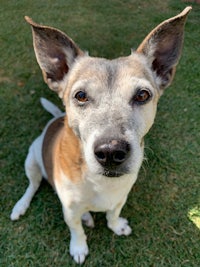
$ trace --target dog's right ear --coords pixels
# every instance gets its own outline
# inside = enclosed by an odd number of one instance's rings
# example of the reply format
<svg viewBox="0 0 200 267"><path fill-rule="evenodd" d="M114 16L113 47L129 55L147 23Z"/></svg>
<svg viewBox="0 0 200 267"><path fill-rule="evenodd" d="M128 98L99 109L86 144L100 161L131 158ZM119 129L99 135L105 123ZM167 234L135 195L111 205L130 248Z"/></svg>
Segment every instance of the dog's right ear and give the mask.
<svg viewBox="0 0 200 267"><path fill-rule="evenodd" d="M148 64L154 73L156 78L156 82L161 89L163 89L170 85L173 79L177 65L181 55L182 45L183 47L184 28L186 20L188 14L192 8L187 6L181 13L176 16L164 21L160 24L153 30L149 33L140 46L138 47L137 52L143 54L147 59Z"/></svg>
<svg viewBox="0 0 200 267"><path fill-rule="evenodd" d="M26 16L25 19L32 27L33 39L33 43L36 56L39 65L43 73L44 81L48 84L49 88L57 92L61 99L63 94L64 88L65 90L63 81L72 65L76 57L85 55L84 53L67 35L60 31L54 28L39 25L32 21L32 19Z"/></svg>

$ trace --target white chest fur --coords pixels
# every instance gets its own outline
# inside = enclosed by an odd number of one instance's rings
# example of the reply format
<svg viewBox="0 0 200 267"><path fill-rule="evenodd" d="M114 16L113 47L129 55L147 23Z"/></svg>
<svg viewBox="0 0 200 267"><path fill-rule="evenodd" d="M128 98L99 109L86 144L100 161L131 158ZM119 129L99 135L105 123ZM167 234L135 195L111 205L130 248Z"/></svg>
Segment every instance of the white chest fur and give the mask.
<svg viewBox="0 0 200 267"><path fill-rule="evenodd" d="M75 184L70 181L62 172L61 174L61 183L59 182L55 183L57 193L61 201L65 205L70 206L74 208L80 209L84 212L89 211L107 211L113 209L126 198L132 186L135 182L137 178L137 173L125 175L121 177L115 178L109 178L102 176L95 176L87 178L80 182Z"/></svg>

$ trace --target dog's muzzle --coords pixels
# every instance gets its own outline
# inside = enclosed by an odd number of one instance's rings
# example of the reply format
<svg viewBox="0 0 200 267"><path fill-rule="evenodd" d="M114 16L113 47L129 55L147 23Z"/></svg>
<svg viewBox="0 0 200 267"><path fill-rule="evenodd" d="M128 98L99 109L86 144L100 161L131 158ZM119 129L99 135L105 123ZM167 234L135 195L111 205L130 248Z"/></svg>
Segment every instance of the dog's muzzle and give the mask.
<svg viewBox="0 0 200 267"><path fill-rule="evenodd" d="M95 157L99 164L103 167L104 171L103 175L110 177L117 177L122 175L126 173L126 169L124 165L125 161L129 158L131 147L129 143L124 140L116 139L109 140L105 139L107 140L101 140L96 142L94 146L94 153Z"/></svg>

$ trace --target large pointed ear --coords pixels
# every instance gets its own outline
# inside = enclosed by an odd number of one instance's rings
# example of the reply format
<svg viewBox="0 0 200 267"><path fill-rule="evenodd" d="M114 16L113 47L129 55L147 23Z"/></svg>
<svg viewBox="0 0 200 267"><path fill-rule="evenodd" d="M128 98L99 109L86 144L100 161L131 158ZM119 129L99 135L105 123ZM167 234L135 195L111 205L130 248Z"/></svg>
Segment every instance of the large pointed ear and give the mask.
<svg viewBox="0 0 200 267"><path fill-rule="evenodd" d="M157 84L161 89L165 88L170 85L173 79L175 73L176 67L180 58L183 43L184 33L184 27L186 20L188 14L192 8L187 6L180 14L165 21L159 25L153 30L147 36L138 48L136 52L141 53L147 58L150 67L155 74Z"/></svg>
<svg viewBox="0 0 200 267"><path fill-rule="evenodd" d="M26 16L25 19L32 27L33 39L33 43L36 56L39 65L42 71L45 82L48 84L49 88L55 91L62 97L62 94L65 88L63 88L64 84L62 82L72 65L76 57L84 55L83 51L79 49L79 48L67 35L60 31L56 29L49 27L39 25L34 22L30 18Z"/></svg>

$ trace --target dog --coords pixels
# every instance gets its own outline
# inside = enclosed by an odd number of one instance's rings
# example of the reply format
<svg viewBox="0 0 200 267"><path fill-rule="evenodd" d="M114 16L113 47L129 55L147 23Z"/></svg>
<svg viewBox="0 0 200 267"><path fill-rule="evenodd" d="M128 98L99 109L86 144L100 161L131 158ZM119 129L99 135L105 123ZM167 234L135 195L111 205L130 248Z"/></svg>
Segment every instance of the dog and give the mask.
<svg viewBox="0 0 200 267"><path fill-rule="evenodd" d="M46 126L41 134L31 145L25 163L25 170L29 181L29 185L25 193L12 209L11 220L18 220L27 210L34 195L38 189L43 177L47 179L55 190L62 204L64 219L69 228L71 236L70 245L70 253L76 263L82 264L89 253L82 222L90 227L94 227L94 222L90 212L106 212L107 225L115 234L128 236L131 232L131 228L125 218L120 217L120 213L127 199L129 193L137 178L139 170L143 160L144 138L154 122L158 101L164 90L172 82L181 53L186 19L192 7L187 7L179 14L161 23L147 35L136 51L131 51L131 55L111 60L103 58L90 57L87 53L82 51L75 42L62 32L54 28L40 25L34 22L29 17L25 17L26 21L32 26L34 50L45 81L51 90L55 91L63 101L66 113L62 113L55 105L45 99L41 100L42 104L54 117Z"/></svg>

